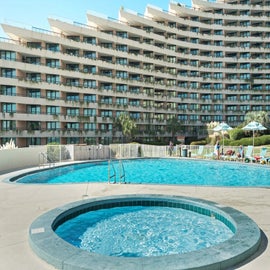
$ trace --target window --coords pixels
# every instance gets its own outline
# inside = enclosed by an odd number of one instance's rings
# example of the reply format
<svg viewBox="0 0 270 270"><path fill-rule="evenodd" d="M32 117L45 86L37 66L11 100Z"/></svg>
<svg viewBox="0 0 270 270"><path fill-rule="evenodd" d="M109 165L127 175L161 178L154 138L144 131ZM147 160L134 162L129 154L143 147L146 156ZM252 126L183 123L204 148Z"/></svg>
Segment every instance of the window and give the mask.
<svg viewBox="0 0 270 270"><path fill-rule="evenodd" d="M59 99L60 95L59 91L49 90L47 90L46 93L46 98L49 99Z"/></svg>
<svg viewBox="0 0 270 270"><path fill-rule="evenodd" d="M214 57L223 57L223 52L221 51L218 51L214 52Z"/></svg>
<svg viewBox="0 0 270 270"><path fill-rule="evenodd" d="M250 100L250 95L240 95L240 100Z"/></svg>
<svg viewBox="0 0 270 270"><path fill-rule="evenodd" d="M97 87L96 82L95 80L84 80L83 85L85 88L96 88Z"/></svg>
<svg viewBox="0 0 270 270"><path fill-rule="evenodd" d="M46 109L46 113L49 115L59 115L60 113L60 107L56 106L47 106Z"/></svg>
<svg viewBox="0 0 270 270"><path fill-rule="evenodd" d="M213 78L218 79L222 79L223 78L223 74L220 72L216 73L213 74Z"/></svg>
<svg viewBox="0 0 270 270"><path fill-rule="evenodd" d="M83 114L84 112L84 116L96 116L96 109L93 109L88 108L84 109Z"/></svg>
<svg viewBox="0 0 270 270"><path fill-rule="evenodd" d="M102 97L100 101L102 104L112 104L112 97Z"/></svg>
<svg viewBox="0 0 270 270"><path fill-rule="evenodd" d="M96 44L96 38L94 37L83 37L83 42L88 43L94 45Z"/></svg>
<svg viewBox="0 0 270 270"><path fill-rule="evenodd" d="M116 46L116 50L127 52L128 50L128 49L127 45L121 44L117 44Z"/></svg>
<svg viewBox="0 0 270 270"><path fill-rule="evenodd" d="M214 106L214 110L217 111L222 111L223 107L222 104L215 104Z"/></svg>
<svg viewBox="0 0 270 270"><path fill-rule="evenodd" d="M79 123L75 122L67 122L65 126L66 129L77 130L79 129Z"/></svg>
<svg viewBox="0 0 270 270"><path fill-rule="evenodd" d="M41 80L41 74L39 73L26 73L26 79L32 81L36 82L40 82Z"/></svg>
<svg viewBox="0 0 270 270"><path fill-rule="evenodd" d="M244 112L249 111L250 111L250 105L240 105L240 111Z"/></svg>
<svg viewBox="0 0 270 270"><path fill-rule="evenodd" d="M214 121L218 122L222 122L223 118L222 115L214 115Z"/></svg>
<svg viewBox="0 0 270 270"><path fill-rule="evenodd" d="M230 122L237 122L237 116L228 116L227 121Z"/></svg>
<svg viewBox="0 0 270 270"><path fill-rule="evenodd" d="M193 99L198 99L199 94L197 93L190 93L190 98Z"/></svg>
<svg viewBox="0 0 270 270"><path fill-rule="evenodd" d="M79 49L66 49L66 53L73 56L79 56Z"/></svg>
<svg viewBox="0 0 270 270"><path fill-rule="evenodd" d="M186 115L178 115L178 120L183 121L184 121L188 120L188 116Z"/></svg>
<svg viewBox="0 0 270 270"><path fill-rule="evenodd" d="M67 78L66 80L66 84L70 86L79 86L79 79L75 78Z"/></svg>
<svg viewBox="0 0 270 270"><path fill-rule="evenodd" d="M245 59L250 58L250 53L246 52L244 53L240 53L240 58L247 58Z"/></svg>
<svg viewBox="0 0 270 270"><path fill-rule="evenodd" d="M66 114L69 116L79 116L79 108L67 108L66 110Z"/></svg>
<svg viewBox="0 0 270 270"><path fill-rule="evenodd" d="M0 58L2 59L15 61L16 59L16 53L12 51L0 51Z"/></svg>
<svg viewBox="0 0 270 270"><path fill-rule="evenodd" d="M27 93L28 97L36 98L40 98L41 96L40 89L27 89Z"/></svg>
<svg viewBox="0 0 270 270"><path fill-rule="evenodd" d="M47 122L46 125L48 130L55 130L60 129L60 123L55 121L53 122Z"/></svg>
<svg viewBox="0 0 270 270"><path fill-rule="evenodd" d="M128 38L128 33L127 32L117 31L116 34L116 36L124 38Z"/></svg>
<svg viewBox="0 0 270 270"><path fill-rule="evenodd" d="M83 72L88 73L90 73L95 74L96 72L96 66L84 65L83 70Z"/></svg>
<svg viewBox="0 0 270 270"><path fill-rule="evenodd" d="M222 89L223 86L222 83L214 83L214 88L215 90L219 90Z"/></svg>
<svg viewBox="0 0 270 270"><path fill-rule="evenodd" d="M117 84L116 87L116 91L121 92L126 92L128 90L128 86L125 84Z"/></svg>
<svg viewBox="0 0 270 270"><path fill-rule="evenodd" d="M128 73L125 71L116 71L116 77L119 78L127 79L128 77Z"/></svg>
<svg viewBox="0 0 270 270"><path fill-rule="evenodd" d="M221 94L214 94L213 99L216 100L222 100L223 99L223 95Z"/></svg>
<svg viewBox="0 0 270 270"><path fill-rule="evenodd" d="M96 102L96 95L94 94L85 94L83 100L86 102Z"/></svg>
<svg viewBox="0 0 270 270"><path fill-rule="evenodd" d="M235 105L230 105L228 106L227 107L227 111L236 111L237 110L237 106Z"/></svg>
<svg viewBox="0 0 270 270"><path fill-rule="evenodd" d="M128 103L128 99L126 98L116 98L116 104L119 105L127 105Z"/></svg>
<svg viewBox="0 0 270 270"><path fill-rule="evenodd" d="M3 120L2 123L1 129L4 130L15 130L16 128L16 121L12 120Z"/></svg>
<svg viewBox="0 0 270 270"><path fill-rule="evenodd" d="M79 94L75 93L67 93L66 96L66 100L69 101L79 101Z"/></svg>
<svg viewBox="0 0 270 270"><path fill-rule="evenodd" d="M250 79L250 74L248 73L244 73L240 74L240 79Z"/></svg>
<svg viewBox="0 0 270 270"><path fill-rule="evenodd" d="M201 121L204 122L210 122L212 120L211 117L212 116L206 115L202 115L201 117Z"/></svg>
<svg viewBox="0 0 270 270"><path fill-rule="evenodd" d="M41 43L42 42L27 42L27 47L33 48L36 49L41 49L42 48Z"/></svg>
<svg viewBox="0 0 270 270"><path fill-rule="evenodd" d="M94 123L84 123L84 130L92 130L92 131L96 130L96 124Z"/></svg>
<svg viewBox="0 0 270 270"><path fill-rule="evenodd" d="M41 112L41 106L39 105L28 105L27 108L27 113L32 114L40 114Z"/></svg>
<svg viewBox="0 0 270 270"><path fill-rule="evenodd" d="M110 83L101 83L101 84L100 88L103 90L112 90L112 84Z"/></svg>
<svg viewBox="0 0 270 270"><path fill-rule="evenodd" d="M256 105L252 106L252 111L263 111L263 107L260 105Z"/></svg>
<svg viewBox="0 0 270 270"><path fill-rule="evenodd" d="M6 68L2 68L1 71L1 76L3 77L12 78L16 78L16 70L14 69Z"/></svg>
<svg viewBox="0 0 270 270"><path fill-rule="evenodd" d="M96 52L94 51L84 51L84 56L85 58L96 59Z"/></svg>
<svg viewBox="0 0 270 270"><path fill-rule="evenodd" d="M51 43L47 43L46 45L46 49L54 52L59 52L60 51L60 47L59 44Z"/></svg>
<svg viewBox="0 0 270 270"><path fill-rule="evenodd" d="M191 49L190 52L191 55L198 55L198 49Z"/></svg>
<svg viewBox="0 0 270 270"><path fill-rule="evenodd" d="M60 66L60 61L57 59L46 59L46 66L54 68L59 68Z"/></svg>
<svg viewBox="0 0 270 270"><path fill-rule="evenodd" d="M16 111L16 104L14 103L2 103L2 112L13 113L17 112Z"/></svg>
<svg viewBox="0 0 270 270"><path fill-rule="evenodd" d="M101 117L112 117L112 111L108 110L105 110L101 111Z"/></svg>
<svg viewBox="0 0 270 270"><path fill-rule="evenodd" d="M116 64L127 65L128 63L127 58L121 58L117 57L116 60Z"/></svg>
<svg viewBox="0 0 270 270"><path fill-rule="evenodd" d="M190 115L190 121L198 121L199 120L199 116L197 115Z"/></svg>
<svg viewBox="0 0 270 270"><path fill-rule="evenodd" d="M201 105L201 110L204 111L210 111L211 109L211 105Z"/></svg>
<svg viewBox="0 0 270 270"><path fill-rule="evenodd" d="M60 79L59 75L53 75L47 74L46 77L46 82L51 83L58 84L60 83Z"/></svg>
<svg viewBox="0 0 270 270"><path fill-rule="evenodd" d="M129 100L129 105L134 106L140 106L140 100L132 99Z"/></svg>
<svg viewBox="0 0 270 270"><path fill-rule="evenodd" d="M16 96L16 87L14 86L5 85L1 85L1 92L0 94L5 95L12 96Z"/></svg>
<svg viewBox="0 0 270 270"><path fill-rule="evenodd" d="M66 64L66 70L75 71L79 71L79 64Z"/></svg>
<svg viewBox="0 0 270 270"><path fill-rule="evenodd" d="M140 112L130 112L130 118L132 119L136 119L134 120L139 119L140 119Z"/></svg>
<svg viewBox="0 0 270 270"><path fill-rule="evenodd" d="M240 90L246 90L250 89L250 84L240 84Z"/></svg>

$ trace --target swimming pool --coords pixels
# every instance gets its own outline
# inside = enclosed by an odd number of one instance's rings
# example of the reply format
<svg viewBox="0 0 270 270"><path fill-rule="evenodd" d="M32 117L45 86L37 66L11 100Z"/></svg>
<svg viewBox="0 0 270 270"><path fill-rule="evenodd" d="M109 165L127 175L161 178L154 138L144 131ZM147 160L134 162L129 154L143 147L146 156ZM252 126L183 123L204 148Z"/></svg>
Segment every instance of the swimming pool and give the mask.
<svg viewBox="0 0 270 270"><path fill-rule="evenodd" d="M270 186L270 167L265 165L240 163L241 162L232 162L205 160L181 159L162 159L137 159L121 160L121 163L117 160L113 161L109 164L108 161L96 162L91 162L76 164L51 168L51 169L42 170L8 179L11 181L15 181L19 183L50 184L80 183L93 182L108 182L108 174L113 181L113 175L114 173L116 182L123 181L120 177L124 175L125 182L133 184L167 184L187 185L210 186L235 186L266 187Z"/></svg>
<svg viewBox="0 0 270 270"><path fill-rule="evenodd" d="M169 207L153 206L124 206L87 212L69 220L60 225L54 232L63 239L77 247L87 251L110 256L123 257L142 257L159 256L185 253L210 247L226 241L234 235L233 231L221 221L211 216L204 215L186 209Z"/></svg>
<svg viewBox="0 0 270 270"><path fill-rule="evenodd" d="M216 270L227 269L244 261L257 251L261 242L261 233L256 223L244 214L232 208L204 200L180 196L146 195L127 195L98 198L83 200L69 204L53 209L37 218L31 225L29 232L29 241L32 248L40 257L59 269L78 270L76 269L94 270L98 269L137 270L166 269L168 270L199 269L203 270L208 269ZM144 257L124 257L110 256L87 251L70 244L58 236L55 232L59 227L67 221L89 212L105 209L111 210L115 207L135 207L133 206L154 207L167 207L175 209L183 209L217 219L226 225L233 232L233 236L221 243L212 246L189 252L178 254L163 255Z"/></svg>

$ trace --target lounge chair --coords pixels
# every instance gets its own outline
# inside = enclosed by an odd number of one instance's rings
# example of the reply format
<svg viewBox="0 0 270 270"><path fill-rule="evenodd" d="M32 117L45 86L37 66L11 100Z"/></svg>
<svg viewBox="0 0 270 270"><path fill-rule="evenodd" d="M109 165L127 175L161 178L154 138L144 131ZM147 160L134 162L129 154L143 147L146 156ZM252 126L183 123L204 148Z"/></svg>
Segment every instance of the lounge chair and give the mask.
<svg viewBox="0 0 270 270"><path fill-rule="evenodd" d="M230 160L233 161L242 161L244 160L246 162L254 161L256 160L252 157L253 147L254 146L251 145L247 146L247 149L244 155L245 156L240 156L236 153L230 157Z"/></svg>
<svg viewBox="0 0 270 270"><path fill-rule="evenodd" d="M191 157L195 157L198 158L203 156L204 146L200 145L198 149L197 153L191 154Z"/></svg>
<svg viewBox="0 0 270 270"><path fill-rule="evenodd" d="M216 159L217 158L217 154L215 152L211 152L206 154L205 155L204 153L203 158L210 159Z"/></svg>
<svg viewBox="0 0 270 270"><path fill-rule="evenodd" d="M267 152L267 148L266 147L262 147L264 148L261 148L260 154L255 156L254 157L254 158L256 162L260 162L260 160L265 158Z"/></svg>
<svg viewBox="0 0 270 270"><path fill-rule="evenodd" d="M220 156L220 159L225 160L230 160L231 157L234 156L235 153L236 152L230 149L228 150L223 154Z"/></svg>
<svg viewBox="0 0 270 270"><path fill-rule="evenodd" d="M244 160L246 163L251 162L249 161L255 162L255 159L252 155L253 151L253 147L254 146L251 145L247 146L247 150L244 156Z"/></svg>

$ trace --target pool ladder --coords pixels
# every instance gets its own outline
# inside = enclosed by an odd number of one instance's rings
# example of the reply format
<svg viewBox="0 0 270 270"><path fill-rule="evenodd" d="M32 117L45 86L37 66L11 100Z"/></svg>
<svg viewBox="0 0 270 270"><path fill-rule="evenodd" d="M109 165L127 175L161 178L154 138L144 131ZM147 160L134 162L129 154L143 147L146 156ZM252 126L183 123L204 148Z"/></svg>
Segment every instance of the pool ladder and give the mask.
<svg viewBox="0 0 270 270"><path fill-rule="evenodd" d="M116 172L114 164L113 164L110 159L108 162L108 183L116 183ZM125 174L125 170L123 164L123 163L120 159L119 161L119 183L126 183ZM111 174L111 169L113 172L112 176ZM112 182L112 178L114 179Z"/></svg>

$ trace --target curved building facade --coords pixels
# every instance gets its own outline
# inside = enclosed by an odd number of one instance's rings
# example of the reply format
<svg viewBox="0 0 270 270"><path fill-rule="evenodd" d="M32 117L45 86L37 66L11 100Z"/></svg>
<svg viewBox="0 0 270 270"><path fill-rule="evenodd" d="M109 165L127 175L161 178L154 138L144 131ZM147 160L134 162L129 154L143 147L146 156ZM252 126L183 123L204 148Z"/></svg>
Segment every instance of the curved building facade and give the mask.
<svg viewBox="0 0 270 270"><path fill-rule="evenodd" d="M252 111L270 111L270 0L229 0L212 2L194 0L191 8L171 1L167 11L148 5L143 15L121 8L117 20L98 15L93 12L87 13L87 23L69 22L49 17L51 29L47 30L37 28L27 29L3 23L2 28L9 37L0 39L0 88L0 102L1 144L13 137L18 146L46 144L51 142L70 143L109 143L119 141L122 135L115 128L114 121L121 112L126 112L137 124L136 140L145 142L154 141L168 141L172 135L169 126L171 119L177 119L183 128L176 135L186 137L202 137L206 135L206 124L213 121L220 122L224 121L234 127L243 122L246 113Z"/></svg>

